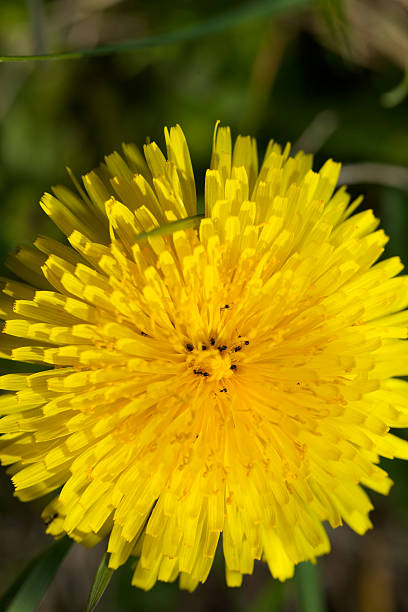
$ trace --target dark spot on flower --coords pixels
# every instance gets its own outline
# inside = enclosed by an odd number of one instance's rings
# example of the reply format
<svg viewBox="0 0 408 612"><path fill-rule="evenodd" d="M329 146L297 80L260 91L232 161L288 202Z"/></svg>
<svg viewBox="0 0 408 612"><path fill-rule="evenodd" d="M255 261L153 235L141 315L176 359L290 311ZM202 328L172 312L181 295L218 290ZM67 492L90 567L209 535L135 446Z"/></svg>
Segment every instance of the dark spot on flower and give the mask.
<svg viewBox="0 0 408 612"><path fill-rule="evenodd" d="M235 370L237 369L237 365L236 364L232 364L230 367L231 370Z"/></svg>
<svg viewBox="0 0 408 612"><path fill-rule="evenodd" d="M58 513L56 513L51 516L46 518L44 521L45 524L48 525L54 521L58 516Z"/></svg>
<svg viewBox="0 0 408 612"><path fill-rule="evenodd" d="M236 352L240 351L242 347L240 346L238 346L234 348L235 353Z"/></svg>
<svg viewBox="0 0 408 612"><path fill-rule="evenodd" d="M212 347L213 346L215 345L215 339L213 337L210 339L210 343Z"/></svg>
<svg viewBox="0 0 408 612"><path fill-rule="evenodd" d="M249 345L250 343L247 339L244 343L245 345Z"/></svg>
<svg viewBox="0 0 408 612"><path fill-rule="evenodd" d="M207 346L203 344L201 348L203 349L201 350L207 350Z"/></svg>
<svg viewBox="0 0 408 612"><path fill-rule="evenodd" d="M185 348L190 352L193 351L194 348L192 344L188 343L187 343Z"/></svg>

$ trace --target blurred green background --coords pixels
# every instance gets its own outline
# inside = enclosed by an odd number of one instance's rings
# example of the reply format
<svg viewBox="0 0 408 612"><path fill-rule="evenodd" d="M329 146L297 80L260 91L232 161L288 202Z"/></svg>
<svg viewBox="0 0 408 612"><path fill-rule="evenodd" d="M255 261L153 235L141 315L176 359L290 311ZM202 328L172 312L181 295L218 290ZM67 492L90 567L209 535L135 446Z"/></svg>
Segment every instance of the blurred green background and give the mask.
<svg viewBox="0 0 408 612"><path fill-rule="evenodd" d="M341 180L349 183L353 194L365 193L365 206L375 209L391 239L387 254L399 254L408 265L408 105L403 81L408 59L408 0L270 0L271 15L255 19L256 3L247 4L247 16L229 29L175 44L76 60L0 64L0 186L2 221L0 225L0 260L20 243L30 242L39 234L60 235L36 203L52 183L69 183L64 167L69 166L77 175L84 174L124 141L144 142L147 136L163 144L163 125L181 124L187 136L200 192L209 160L212 132L216 119L232 126L233 134L249 133L257 137L261 154L270 138L316 153L317 169L328 156L345 163ZM215 24L244 4L228 0L186 1L56 0L0 0L0 55L14 55L78 49L171 31L213 19ZM333 552L318 565L326 609L331 611L392 612L408 610L408 479L402 462L384 462L397 482L388 499L372 494L376 507L372 515L376 530L360 538L345 527L332 532ZM271 579L261 563L240 590L226 590L221 557L217 559L208 582L191 595L179 591L176 585L159 585L147 594L130 587L130 567L116 574L98 610L105 611L245 611L319 612L318 605L301 600L313 577L307 566L301 568L298 577L282 586ZM39 515L43 502L23 504L14 499L7 476L0 475L0 589L4 590L23 566L48 544ZM74 545L38 610L42 612L80 612L84 609L90 585L103 548L87 551ZM9 364L0 363L3 373Z"/></svg>

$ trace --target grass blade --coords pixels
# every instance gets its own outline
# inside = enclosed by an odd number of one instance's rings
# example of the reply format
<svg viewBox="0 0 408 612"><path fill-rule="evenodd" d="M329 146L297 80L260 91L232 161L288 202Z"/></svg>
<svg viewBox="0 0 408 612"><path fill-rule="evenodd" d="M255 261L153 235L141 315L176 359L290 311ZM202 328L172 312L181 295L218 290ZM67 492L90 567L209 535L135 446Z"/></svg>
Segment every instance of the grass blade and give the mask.
<svg viewBox="0 0 408 612"><path fill-rule="evenodd" d="M0 62L35 61L76 59L91 56L99 56L151 47L157 47L194 40L212 34L219 33L244 23L246 24L269 16L296 8L303 7L311 4L311 0L257 0L234 8L222 14L201 22L169 32L95 47L66 52L35 55L15 56L0 56Z"/></svg>
<svg viewBox="0 0 408 612"><path fill-rule="evenodd" d="M199 227L201 220L205 216L202 214L189 217L162 225L157 228L148 232L143 232L137 235L136 242L152 237L164 235L168 235L174 233L175 231L191 229Z"/></svg>
<svg viewBox="0 0 408 612"><path fill-rule="evenodd" d="M36 609L48 587L52 581L71 545L72 541L67 537L57 540L47 549L41 553L26 567L0 599L0 609L6 612L32 612Z"/></svg>
<svg viewBox="0 0 408 612"><path fill-rule="evenodd" d="M95 575L88 601L86 612L92 612L95 608L107 587L112 577L114 570L108 567L109 554L105 553L102 558Z"/></svg>

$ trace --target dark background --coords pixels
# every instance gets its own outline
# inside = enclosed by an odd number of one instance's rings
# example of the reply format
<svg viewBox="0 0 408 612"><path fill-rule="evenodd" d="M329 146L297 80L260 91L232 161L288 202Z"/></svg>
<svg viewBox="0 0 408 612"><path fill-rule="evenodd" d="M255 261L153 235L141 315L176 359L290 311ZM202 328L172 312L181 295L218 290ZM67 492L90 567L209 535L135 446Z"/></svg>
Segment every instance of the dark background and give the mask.
<svg viewBox="0 0 408 612"><path fill-rule="evenodd" d="M232 126L233 134L249 133L257 137L261 153L270 137L316 153L316 169L330 156L345 164L342 180L349 182L353 194L365 193L365 206L375 209L391 239L386 254L398 254L408 264L408 104L402 82L408 59L408 0L321 0L290 8L281 0L280 11L267 18L247 19L225 31L181 43L94 58L53 62L0 64L0 261L21 242L29 243L39 234L60 235L36 203L52 183L70 184L64 168L69 165L77 176L85 173L124 141L144 142L147 136L163 145L163 125L181 124L187 136L200 192L209 161L212 132L216 119ZM82 48L173 30L219 16L243 4L228 0L186 1L56 0L0 0L0 54L14 55ZM383 462L397 483L387 499L373 493L375 530L360 538L344 527L332 533L333 552L319 563L322 587L329 611L393 612L408 610L408 477L403 462ZM250 612L313 610L301 605L296 579L282 586L272 580L261 563L240 590L227 590L224 583L222 558L217 558L207 583L191 595L179 591L177 585L160 584L147 594L130 587L130 568L117 573L99 609L104 612L181 610ZM8 477L0 475L0 589L5 589L10 581L48 543L39 514L44 502L20 503L13 496ZM40 607L40 612L80 612L83 608L103 547L89 552L74 545ZM2 374L11 367L3 361L0 365Z"/></svg>

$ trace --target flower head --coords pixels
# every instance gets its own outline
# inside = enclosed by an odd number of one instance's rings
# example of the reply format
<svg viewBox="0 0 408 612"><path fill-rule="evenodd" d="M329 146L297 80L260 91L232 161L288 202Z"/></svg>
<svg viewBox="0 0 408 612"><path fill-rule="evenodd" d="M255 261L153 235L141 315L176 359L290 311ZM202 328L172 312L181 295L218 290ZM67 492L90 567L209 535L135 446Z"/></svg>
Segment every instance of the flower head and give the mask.
<svg viewBox="0 0 408 612"><path fill-rule="evenodd" d="M255 140L239 136L233 147L229 129L216 126L211 163L205 181L205 215L197 216L194 176L184 135L179 126L166 131L167 159L154 142L145 146L144 158L132 144L105 158L105 163L83 178L83 188L74 179L78 194L59 186L43 197L42 207L68 238L70 247L44 237L9 258L8 265L22 280L3 280L2 315L6 320L0 340L3 358L49 365L47 370L32 374L12 374L0 377L1 388L14 391L1 396L2 463L10 464L17 497L25 501L56 491L54 500L43 510L48 532L57 537L65 533L89 547L108 535L109 566L117 569L132 555L138 558L132 583L148 590L158 580L171 581L180 576L180 586L192 590L208 576L221 533L228 585L236 587L253 568L255 559L266 560L273 576L282 580L292 576L295 564L328 552L329 542L322 522L338 527L344 520L359 534L371 527L368 514L372 507L363 486L387 494L391 481L378 464L379 456L408 458L408 444L388 431L408 424L408 384L396 377L407 374L408 280L397 257L376 263L387 240L371 210L352 215L361 200L351 201L344 187L335 192L340 166L330 160L317 172L312 171L312 157L302 153L289 157L289 148L270 143L259 171Z"/></svg>

